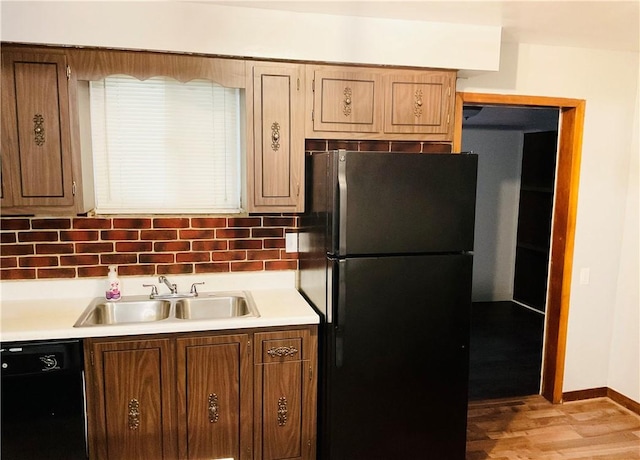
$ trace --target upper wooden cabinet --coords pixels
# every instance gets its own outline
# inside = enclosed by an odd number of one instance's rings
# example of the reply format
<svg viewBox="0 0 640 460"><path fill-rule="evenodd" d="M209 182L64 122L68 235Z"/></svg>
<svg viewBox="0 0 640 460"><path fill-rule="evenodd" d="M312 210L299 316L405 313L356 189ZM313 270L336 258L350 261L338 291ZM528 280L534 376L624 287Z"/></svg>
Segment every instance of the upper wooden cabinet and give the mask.
<svg viewBox="0 0 640 460"><path fill-rule="evenodd" d="M2 109L1 173L0 202L3 215L70 215L87 212L94 207L88 81L122 73L143 79L160 74L181 81L204 78L226 86L244 89L246 119L245 168L246 202L243 207L250 213L304 212L304 157L305 139L364 139L451 142L453 135L453 114L456 71L450 71L269 62L169 53L79 48L62 48L8 44L2 47L1 105Z"/></svg>
<svg viewBox="0 0 640 460"><path fill-rule="evenodd" d="M304 202L304 65L277 63L255 63L249 62L247 70L247 123L248 127L247 152L247 182L248 196L247 211L252 212L299 212L303 210Z"/></svg>
<svg viewBox="0 0 640 460"><path fill-rule="evenodd" d="M430 71L426 72L413 72L406 71L385 75L384 79L385 97L385 113L384 132L398 134L416 134L434 136L448 136L438 140L451 140L450 133L452 128L455 86L455 73Z"/></svg>
<svg viewBox="0 0 640 460"><path fill-rule="evenodd" d="M370 73L365 70L345 69L344 71L338 70L318 70L314 72L313 97L313 103L314 109L312 121L314 131L322 131L358 133L376 133L380 131L382 126L382 110L379 106L381 101L378 95L381 91L382 81L380 74Z"/></svg>
<svg viewBox="0 0 640 460"><path fill-rule="evenodd" d="M447 71L387 69L308 65L307 70L307 79L310 85L307 97L307 108L312 117L307 119L306 138L359 139L421 140L430 141L451 141L452 137L455 84L456 71Z"/></svg>
<svg viewBox="0 0 640 460"><path fill-rule="evenodd" d="M2 188L2 200L3 214L20 213L26 208L62 208L65 212L73 207L75 186L72 170L72 161L67 66L65 54L13 52L3 50L2 55Z"/></svg>

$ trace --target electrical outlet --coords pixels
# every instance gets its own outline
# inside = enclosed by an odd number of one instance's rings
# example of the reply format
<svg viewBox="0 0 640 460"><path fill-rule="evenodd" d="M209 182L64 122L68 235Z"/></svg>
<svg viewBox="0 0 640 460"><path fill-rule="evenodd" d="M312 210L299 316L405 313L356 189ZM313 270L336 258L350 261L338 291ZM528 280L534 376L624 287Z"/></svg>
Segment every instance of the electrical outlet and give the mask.
<svg viewBox="0 0 640 460"><path fill-rule="evenodd" d="M285 252L289 253L293 253L298 252L298 237L297 239L298 234L296 233L286 233L285 236L286 245L285 248Z"/></svg>

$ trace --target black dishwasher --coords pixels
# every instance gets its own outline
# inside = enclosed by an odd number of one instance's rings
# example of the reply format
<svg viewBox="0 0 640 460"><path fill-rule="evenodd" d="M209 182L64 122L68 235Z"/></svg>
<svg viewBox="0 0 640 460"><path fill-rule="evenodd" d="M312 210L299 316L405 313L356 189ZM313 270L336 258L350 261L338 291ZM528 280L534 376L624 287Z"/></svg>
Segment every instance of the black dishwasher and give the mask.
<svg viewBox="0 0 640 460"><path fill-rule="evenodd" d="M4 343L0 346L1 355L1 460L87 460L82 347L79 340L57 340L59 341Z"/></svg>

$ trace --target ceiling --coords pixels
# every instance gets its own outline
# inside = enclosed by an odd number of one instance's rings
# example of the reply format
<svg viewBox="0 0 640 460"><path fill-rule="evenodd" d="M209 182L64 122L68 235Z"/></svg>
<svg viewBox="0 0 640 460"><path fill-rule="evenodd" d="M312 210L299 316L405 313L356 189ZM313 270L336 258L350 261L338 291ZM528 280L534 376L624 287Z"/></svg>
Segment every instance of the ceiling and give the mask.
<svg viewBox="0 0 640 460"><path fill-rule="evenodd" d="M468 110L469 106L465 106L463 112L463 128L498 129L507 129L527 131L544 131L557 130L559 121L559 110L552 108L539 108L483 106L479 112L475 113Z"/></svg>
<svg viewBox="0 0 640 460"><path fill-rule="evenodd" d="M412 0L359 0L343 1L339 0L309 1L290 0L284 1L229 0L225 1L213 1L209 3L310 13L384 18L432 22L502 26L502 41L628 51L640 51L640 0L625 1L611 0L591 1L569 0L527 1L505 0L500 1Z"/></svg>

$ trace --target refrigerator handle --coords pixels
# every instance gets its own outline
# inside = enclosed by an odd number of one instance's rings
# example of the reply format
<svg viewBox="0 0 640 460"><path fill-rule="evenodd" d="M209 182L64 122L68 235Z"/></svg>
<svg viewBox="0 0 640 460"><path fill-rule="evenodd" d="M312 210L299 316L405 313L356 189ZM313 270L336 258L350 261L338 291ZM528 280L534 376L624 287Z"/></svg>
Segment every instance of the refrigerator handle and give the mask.
<svg viewBox="0 0 640 460"><path fill-rule="evenodd" d="M346 254L347 214L347 185L346 168L347 158L345 150L339 150L337 155L338 163L337 167L338 189L338 250L340 254Z"/></svg>
<svg viewBox="0 0 640 460"><path fill-rule="evenodd" d="M344 260L340 260L338 263L338 269L337 310L334 318L335 338L335 359L336 367L342 367L343 361L344 331L346 320L346 291L345 272L346 264Z"/></svg>

